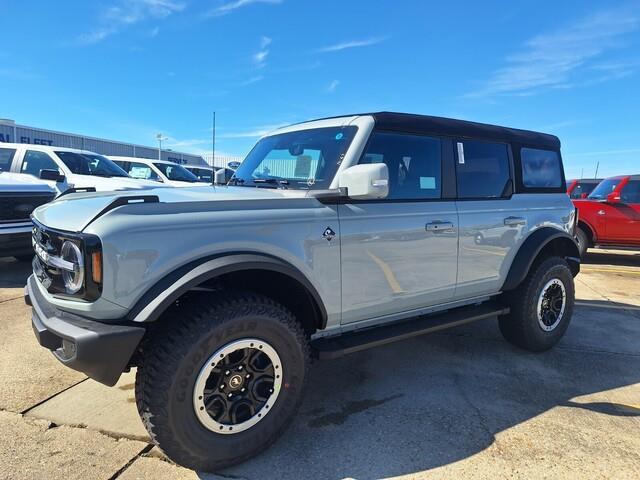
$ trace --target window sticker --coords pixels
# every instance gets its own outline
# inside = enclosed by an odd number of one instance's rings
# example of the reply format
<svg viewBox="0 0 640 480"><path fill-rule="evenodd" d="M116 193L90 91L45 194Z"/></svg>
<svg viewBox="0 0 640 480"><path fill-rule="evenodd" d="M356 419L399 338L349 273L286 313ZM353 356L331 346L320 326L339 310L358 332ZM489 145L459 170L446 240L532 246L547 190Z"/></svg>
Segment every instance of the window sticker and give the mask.
<svg viewBox="0 0 640 480"><path fill-rule="evenodd" d="M344 137L343 133L339 132L341 133L337 133L335 137L336 140L340 140Z"/></svg>
<svg viewBox="0 0 640 480"><path fill-rule="evenodd" d="M459 164L465 164L464 151L464 146L462 142L457 142L458 160Z"/></svg>
<svg viewBox="0 0 640 480"><path fill-rule="evenodd" d="M431 190L436 189L436 181L435 177L422 177L421 175L420 180L420 189L425 190Z"/></svg>

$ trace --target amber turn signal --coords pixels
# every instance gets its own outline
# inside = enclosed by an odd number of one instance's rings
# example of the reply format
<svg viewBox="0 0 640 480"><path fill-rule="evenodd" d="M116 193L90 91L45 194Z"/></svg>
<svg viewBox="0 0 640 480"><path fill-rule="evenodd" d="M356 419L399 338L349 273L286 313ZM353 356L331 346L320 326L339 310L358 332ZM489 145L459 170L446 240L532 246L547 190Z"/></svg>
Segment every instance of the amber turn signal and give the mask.
<svg viewBox="0 0 640 480"><path fill-rule="evenodd" d="M102 257L101 252L92 252L92 279L95 283L100 284L102 280Z"/></svg>

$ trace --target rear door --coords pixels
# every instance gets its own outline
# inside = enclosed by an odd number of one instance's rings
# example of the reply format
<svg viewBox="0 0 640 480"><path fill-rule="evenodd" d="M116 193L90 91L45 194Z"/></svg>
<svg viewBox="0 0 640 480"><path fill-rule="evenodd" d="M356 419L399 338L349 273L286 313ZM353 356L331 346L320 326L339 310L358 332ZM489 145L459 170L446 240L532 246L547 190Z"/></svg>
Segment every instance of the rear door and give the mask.
<svg viewBox="0 0 640 480"><path fill-rule="evenodd" d="M454 198L447 196L447 187L453 182L452 143L435 137L387 132L374 132L359 163L385 163L389 169L389 197L382 200L349 201L339 206L341 248L343 323L347 323L408 312L451 301L455 290L457 267L458 221Z"/></svg>
<svg viewBox="0 0 640 480"><path fill-rule="evenodd" d="M509 144L485 141L459 139L456 143L457 209L460 222L458 276L455 298L462 299L495 293L500 290L504 279L505 271L510 264L517 246L522 240L527 223L525 205L517 199L512 198L513 186L511 150Z"/></svg>

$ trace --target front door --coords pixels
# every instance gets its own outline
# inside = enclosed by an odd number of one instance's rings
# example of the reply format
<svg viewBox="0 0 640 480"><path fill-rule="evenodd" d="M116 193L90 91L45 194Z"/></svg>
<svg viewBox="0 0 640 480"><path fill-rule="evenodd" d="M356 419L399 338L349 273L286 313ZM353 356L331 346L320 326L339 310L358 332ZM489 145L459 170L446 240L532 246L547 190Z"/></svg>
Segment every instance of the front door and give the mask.
<svg viewBox="0 0 640 480"><path fill-rule="evenodd" d="M606 224L607 241L614 243L629 244L640 244L640 180L631 179L621 188L620 197L620 203L612 204L602 204L600 211L605 213L600 215Z"/></svg>
<svg viewBox="0 0 640 480"><path fill-rule="evenodd" d="M443 200L442 173L444 143L439 138L375 131L359 163L385 163L389 169L389 197L382 200L348 202L339 206L341 248L343 324L409 312L450 301L455 291L457 267L458 222L455 200Z"/></svg>

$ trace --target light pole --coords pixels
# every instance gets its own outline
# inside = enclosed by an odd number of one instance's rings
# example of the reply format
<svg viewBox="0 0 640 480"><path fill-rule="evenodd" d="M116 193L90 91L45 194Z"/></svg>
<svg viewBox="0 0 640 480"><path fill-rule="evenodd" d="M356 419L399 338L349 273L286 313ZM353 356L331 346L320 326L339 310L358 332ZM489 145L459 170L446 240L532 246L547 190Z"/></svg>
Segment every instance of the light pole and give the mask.
<svg viewBox="0 0 640 480"><path fill-rule="evenodd" d="M162 141L168 139L168 137L164 137L161 133L156 134L156 136L158 143L158 160L162 160L161 156L162 148Z"/></svg>

